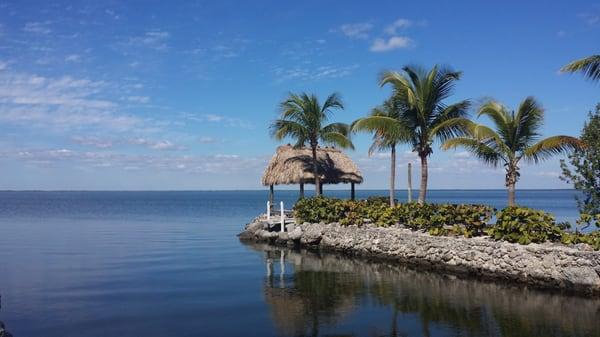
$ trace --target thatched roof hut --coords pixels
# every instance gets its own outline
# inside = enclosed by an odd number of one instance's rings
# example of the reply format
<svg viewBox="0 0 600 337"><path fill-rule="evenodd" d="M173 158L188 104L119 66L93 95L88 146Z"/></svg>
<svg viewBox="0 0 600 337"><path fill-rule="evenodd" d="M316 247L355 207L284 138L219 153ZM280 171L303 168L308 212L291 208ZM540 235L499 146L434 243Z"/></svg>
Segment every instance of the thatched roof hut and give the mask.
<svg viewBox="0 0 600 337"><path fill-rule="evenodd" d="M267 186L280 185L299 184L303 194L303 184L314 184L315 182L312 165L312 152L310 148L295 148L289 144L278 147L276 152L269 163L262 178L263 185ZM354 184L359 184L363 182L362 174L356 164L344 153L338 149L327 147L321 147L317 149L318 166L321 184L329 184L350 183L354 191Z"/></svg>
<svg viewBox="0 0 600 337"><path fill-rule="evenodd" d="M299 184L303 183L314 184L314 177L312 169L312 154L310 148L295 148L290 145L278 146L276 153L269 162L262 179L263 185ZM360 184L363 180L362 174L356 164L344 153L338 149L327 147L324 148L320 147L317 151L319 170L321 173L321 183L326 184L351 183Z"/></svg>

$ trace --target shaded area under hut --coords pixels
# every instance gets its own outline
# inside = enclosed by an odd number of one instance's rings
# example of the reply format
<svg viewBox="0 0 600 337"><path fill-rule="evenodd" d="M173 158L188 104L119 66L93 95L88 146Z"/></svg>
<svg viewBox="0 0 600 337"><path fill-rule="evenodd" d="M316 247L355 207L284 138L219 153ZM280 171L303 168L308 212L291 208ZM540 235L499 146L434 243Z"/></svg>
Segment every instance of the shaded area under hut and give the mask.
<svg viewBox="0 0 600 337"><path fill-rule="evenodd" d="M306 147L300 148L295 148L289 144L278 147L276 152L269 163L262 178L262 184L270 187L269 200L271 205L273 205L274 192L274 185L287 185L298 184L300 188L300 198L304 197L304 184L315 184L313 171L312 154L311 149ZM363 177L357 165L344 153L338 149L329 147L318 147L317 154L318 171L320 175L320 184L319 188L322 193L323 184L351 184L351 199L355 200L355 184L359 184L363 182Z"/></svg>

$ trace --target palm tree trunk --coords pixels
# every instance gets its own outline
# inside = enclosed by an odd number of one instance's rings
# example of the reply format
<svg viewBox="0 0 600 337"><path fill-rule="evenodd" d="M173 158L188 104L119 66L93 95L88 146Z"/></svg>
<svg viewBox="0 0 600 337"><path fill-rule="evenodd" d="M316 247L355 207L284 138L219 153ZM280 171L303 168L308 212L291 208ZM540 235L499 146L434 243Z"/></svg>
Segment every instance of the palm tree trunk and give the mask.
<svg viewBox="0 0 600 337"><path fill-rule="evenodd" d="M515 191L515 184L513 183L508 186L508 206L515 206L515 198L516 200Z"/></svg>
<svg viewBox="0 0 600 337"><path fill-rule="evenodd" d="M312 152L313 170L315 186L315 193L316 197L321 195L321 191L320 178L318 172L317 151L317 145L311 145Z"/></svg>
<svg viewBox="0 0 600 337"><path fill-rule="evenodd" d="M392 144L391 149L391 158L390 179L390 184L389 197L390 207L394 207L395 205L395 189L396 167L396 148L395 144Z"/></svg>
<svg viewBox="0 0 600 337"><path fill-rule="evenodd" d="M515 206L516 202L516 194L515 187L517 179L517 170L514 166L510 165L509 165L507 169L506 178L506 186L508 190L508 207Z"/></svg>
<svg viewBox="0 0 600 337"><path fill-rule="evenodd" d="M427 155L425 154L420 154L421 164L421 175L420 190L419 194L418 201L419 204L423 204L425 202L426 198L427 189L428 175L428 168Z"/></svg>

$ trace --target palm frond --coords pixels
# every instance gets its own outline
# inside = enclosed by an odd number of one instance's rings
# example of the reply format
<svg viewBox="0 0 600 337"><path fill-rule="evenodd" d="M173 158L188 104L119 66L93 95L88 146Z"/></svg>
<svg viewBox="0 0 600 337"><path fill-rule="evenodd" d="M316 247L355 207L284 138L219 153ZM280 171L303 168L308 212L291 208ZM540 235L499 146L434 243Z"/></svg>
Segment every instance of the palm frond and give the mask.
<svg viewBox="0 0 600 337"><path fill-rule="evenodd" d="M344 109L344 106L342 102L341 97L338 93L334 93L330 95L329 95L326 100L321 109L321 113L325 114L329 113L332 109Z"/></svg>
<svg viewBox="0 0 600 337"><path fill-rule="evenodd" d="M352 142L348 136L338 132L325 132L321 134L321 138L324 142L324 143L328 144L342 148L345 148L354 149L354 146Z"/></svg>
<svg viewBox="0 0 600 337"><path fill-rule="evenodd" d="M438 123L438 124L431 128L429 132L431 138L435 138L443 142L451 138L460 136L468 134L468 129L472 122L465 118L451 118Z"/></svg>
<svg viewBox="0 0 600 337"><path fill-rule="evenodd" d="M523 151L523 156L527 161L536 163L548 159L553 156L584 148L585 144L579 139L571 136L560 135L546 138L529 147Z"/></svg>
<svg viewBox="0 0 600 337"><path fill-rule="evenodd" d="M540 104L532 97L530 96L521 102L514 120L516 127L514 133L514 138L517 148L523 148L528 147L531 143L537 139L539 135L538 131L541 127L543 125L544 111Z"/></svg>
<svg viewBox="0 0 600 337"><path fill-rule="evenodd" d="M448 140L442 144L442 150L454 149L460 147L464 148L471 153L476 157L481 160L488 165L493 167L497 167L500 161L503 157L496 151L492 148L486 144L482 142L472 138L466 137L457 137Z"/></svg>
<svg viewBox="0 0 600 337"><path fill-rule="evenodd" d="M600 80L600 55L593 55L588 57L574 61L568 64L561 68L561 72L579 72L583 73L586 78L593 80Z"/></svg>
<svg viewBox="0 0 600 337"><path fill-rule="evenodd" d="M277 119L271 126L271 134L274 138L278 140L282 140L288 137L296 139L298 145L303 145L309 138L309 131L306 127L299 123L295 121L291 121L282 119Z"/></svg>

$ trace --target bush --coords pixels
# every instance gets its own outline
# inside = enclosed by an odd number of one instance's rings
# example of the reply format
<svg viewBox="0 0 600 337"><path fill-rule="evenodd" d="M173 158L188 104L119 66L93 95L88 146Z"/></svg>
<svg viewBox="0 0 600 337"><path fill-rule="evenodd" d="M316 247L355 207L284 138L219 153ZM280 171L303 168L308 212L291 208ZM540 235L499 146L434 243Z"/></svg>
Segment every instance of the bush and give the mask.
<svg viewBox="0 0 600 337"><path fill-rule="evenodd" d="M589 233L571 232L566 232L562 234L561 241L564 244L577 244L584 243L589 245L595 250L600 250L600 230L597 230Z"/></svg>
<svg viewBox="0 0 600 337"><path fill-rule="evenodd" d="M496 240L503 240L519 244L540 243L550 241L554 242L560 241L564 233L564 226L556 224L554 216L545 212L524 207L520 207L513 206L504 209L496 214L497 218L496 224L488 229L487 233Z"/></svg>
<svg viewBox="0 0 600 337"><path fill-rule="evenodd" d="M301 199L295 206L295 217L301 222L338 222L343 225L363 225L364 219L368 219L377 226L387 227L399 224L415 230L423 230L435 235L439 235L451 233L458 233L468 236L481 235L493 213L493 209L487 206L479 205L421 204L415 203L399 204L394 207L389 207L389 199L382 197L372 197L364 201L352 201L321 197ZM453 226L453 230L444 229Z"/></svg>

